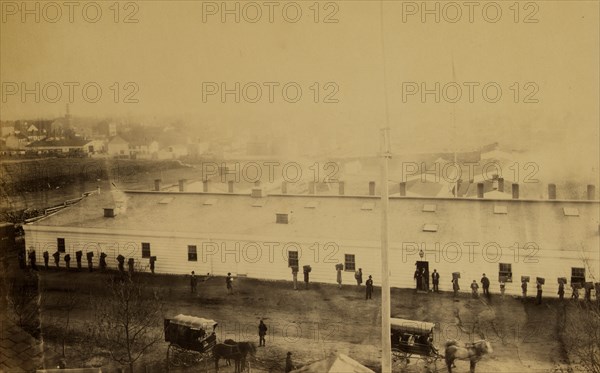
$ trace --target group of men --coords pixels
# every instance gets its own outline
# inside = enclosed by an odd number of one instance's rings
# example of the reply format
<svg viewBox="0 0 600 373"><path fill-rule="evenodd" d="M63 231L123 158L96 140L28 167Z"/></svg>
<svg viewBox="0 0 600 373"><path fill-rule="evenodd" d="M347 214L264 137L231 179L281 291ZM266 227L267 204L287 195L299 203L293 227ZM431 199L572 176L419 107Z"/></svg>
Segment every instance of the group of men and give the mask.
<svg viewBox="0 0 600 373"><path fill-rule="evenodd" d="M429 287L429 274L428 270L424 267L420 268L422 269L416 268L414 275L414 279L416 283L415 291L423 291L428 292L430 288ZM431 275L432 285L433 285L431 291L439 293L439 283L440 275L435 268Z"/></svg>

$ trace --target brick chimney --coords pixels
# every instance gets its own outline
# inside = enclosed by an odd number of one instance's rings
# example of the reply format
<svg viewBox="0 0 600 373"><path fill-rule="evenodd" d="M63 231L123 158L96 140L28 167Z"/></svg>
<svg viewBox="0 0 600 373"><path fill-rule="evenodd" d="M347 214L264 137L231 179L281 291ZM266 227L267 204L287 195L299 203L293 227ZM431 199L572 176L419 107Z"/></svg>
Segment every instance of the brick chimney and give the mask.
<svg viewBox="0 0 600 373"><path fill-rule="evenodd" d="M286 181L282 181L281 186L281 193L283 194L287 194L287 183Z"/></svg>
<svg viewBox="0 0 600 373"><path fill-rule="evenodd" d="M180 192L184 192L185 190L185 185L186 179L181 179L178 181L179 191Z"/></svg>
<svg viewBox="0 0 600 373"><path fill-rule="evenodd" d="M512 198L515 199L519 199L519 184L515 183L513 184L512 185Z"/></svg>
<svg viewBox="0 0 600 373"><path fill-rule="evenodd" d="M482 183L477 183L477 198L484 198L484 184Z"/></svg>
<svg viewBox="0 0 600 373"><path fill-rule="evenodd" d="M374 181L370 181L369 184L369 195L374 196L375 194L375 183Z"/></svg>
<svg viewBox="0 0 600 373"><path fill-rule="evenodd" d="M548 199L551 200L555 200L556 198L556 184L548 184Z"/></svg>
<svg viewBox="0 0 600 373"><path fill-rule="evenodd" d="M406 182L400 182L399 186L399 190L400 196L406 196Z"/></svg>
<svg viewBox="0 0 600 373"><path fill-rule="evenodd" d="M233 180L229 180L228 183L228 193L233 193L234 191L234 182Z"/></svg>
<svg viewBox="0 0 600 373"><path fill-rule="evenodd" d="M587 199L590 200L595 200L596 198L595 193L596 195L595 185L590 184L588 185L587 186Z"/></svg>
<svg viewBox="0 0 600 373"><path fill-rule="evenodd" d="M345 182L343 181L339 181L338 184L338 191L339 195L344 195L345 193Z"/></svg>
<svg viewBox="0 0 600 373"><path fill-rule="evenodd" d="M203 180L203 192L206 193L208 192L209 188L209 180Z"/></svg>
<svg viewBox="0 0 600 373"><path fill-rule="evenodd" d="M155 179L154 182L154 190L156 191L160 191L160 189L161 179Z"/></svg>

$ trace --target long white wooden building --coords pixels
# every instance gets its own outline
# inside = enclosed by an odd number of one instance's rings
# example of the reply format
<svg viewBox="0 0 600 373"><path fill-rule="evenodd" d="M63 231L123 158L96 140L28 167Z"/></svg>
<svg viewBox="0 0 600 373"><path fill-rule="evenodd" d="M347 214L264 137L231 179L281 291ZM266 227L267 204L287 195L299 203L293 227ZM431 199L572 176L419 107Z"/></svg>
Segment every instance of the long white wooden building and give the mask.
<svg viewBox="0 0 600 373"><path fill-rule="evenodd" d="M344 263L343 284L354 284L354 269L362 268L365 280L371 274L376 285L380 282L380 198L375 196L264 195L260 189L254 189L252 194L148 191L105 191L87 198L76 205L24 227L28 250L35 250L39 263L43 262L43 252L48 250L52 266L52 254L59 250L61 257L60 267L64 267L63 255L70 254L74 265L75 252L82 250L85 268L86 252L94 252L94 268L98 267L100 252L106 253L108 266L116 269L116 257L135 258L136 270L149 271L149 257L156 256L155 273L188 274L192 271L201 274L226 275L228 271L237 276L274 280L292 280L290 265L311 265L310 281L336 283L335 263ZM536 276L546 278L545 295L556 295L557 277L565 277L570 281L599 281L600 269L600 204L598 200L532 200L510 199L392 197L389 206L391 287L414 288L413 275L417 264L428 267L429 274L435 269L441 274L440 291L451 291L451 272L461 272L461 291L467 291L472 279L479 281L483 272L490 278L492 290L497 293L499 276L510 278L506 288L507 294L520 294L520 276L531 276L531 292L534 292Z"/></svg>

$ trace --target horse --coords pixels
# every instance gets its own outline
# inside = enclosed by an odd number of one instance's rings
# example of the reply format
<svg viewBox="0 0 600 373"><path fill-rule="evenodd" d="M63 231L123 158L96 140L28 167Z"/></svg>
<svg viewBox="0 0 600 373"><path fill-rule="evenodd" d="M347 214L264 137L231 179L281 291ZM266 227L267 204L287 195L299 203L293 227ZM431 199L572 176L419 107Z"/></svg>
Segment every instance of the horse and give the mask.
<svg viewBox="0 0 600 373"><path fill-rule="evenodd" d="M475 373L476 363L486 354L494 352L491 345L487 340L481 340L471 343L467 343L464 347L460 346L458 341L454 340L450 340L445 343L445 359L448 370L448 373L452 373L452 369L455 360L470 360L470 373Z"/></svg>
<svg viewBox="0 0 600 373"><path fill-rule="evenodd" d="M235 359L235 373L241 373L246 364L246 358L248 355L255 356L256 352L256 345L251 342L242 342L236 343L232 340L226 340L225 343L216 344L213 349L213 357L215 361L215 369L218 373L218 365L221 358L228 359Z"/></svg>

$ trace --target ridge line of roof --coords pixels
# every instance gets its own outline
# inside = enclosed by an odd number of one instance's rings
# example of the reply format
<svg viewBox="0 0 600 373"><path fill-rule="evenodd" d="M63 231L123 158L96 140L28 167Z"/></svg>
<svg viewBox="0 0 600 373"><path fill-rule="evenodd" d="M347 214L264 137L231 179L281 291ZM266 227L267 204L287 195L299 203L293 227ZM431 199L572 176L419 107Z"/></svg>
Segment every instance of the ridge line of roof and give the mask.
<svg viewBox="0 0 600 373"><path fill-rule="evenodd" d="M400 200L404 199L411 200L425 200L429 201L433 200L446 201L467 201L490 202L501 202L505 203L524 202L553 203L578 203L583 204L587 203L594 204L600 204L600 200L589 200L541 199L508 199L486 198L473 198L461 197L457 198L451 197L439 197L433 196L429 197L423 196L390 196L389 200ZM200 195L215 196L222 195L251 197L251 194L245 193L213 192L195 192L163 191L131 190L123 190L124 193L131 194L153 194L176 195ZM363 195L330 195L308 194L282 194L271 194L256 198L254 199L264 199L270 197L283 197L318 198L367 199L381 200L381 196Z"/></svg>

